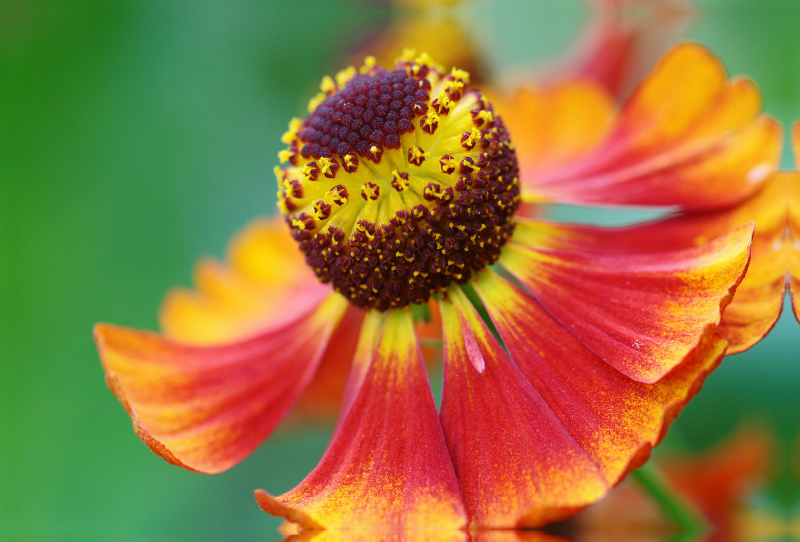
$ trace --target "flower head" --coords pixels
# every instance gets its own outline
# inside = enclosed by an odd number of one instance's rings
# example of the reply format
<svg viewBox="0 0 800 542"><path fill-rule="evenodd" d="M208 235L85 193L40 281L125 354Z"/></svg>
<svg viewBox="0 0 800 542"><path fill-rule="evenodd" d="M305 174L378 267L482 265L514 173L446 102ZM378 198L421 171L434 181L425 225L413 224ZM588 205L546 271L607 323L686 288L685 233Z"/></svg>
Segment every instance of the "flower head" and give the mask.
<svg viewBox="0 0 800 542"><path fill-rule="evenodd" d="M734 224L706 242L651 251L636 231L595 230L614 250L594 250L578 228L537 222L515 215L520 197L516 153L502 119L462 70L445 71L425 55L402 57L391 71L371 61L323 80L321 93L311 102L309 118L291 122L277 170L280 208L300 252L286 251L286 226L271 221L251 228L236 243L228 265L208 265L195 293L170 296L163 314L169 336L100 324L95 333L109 384L131 415L136 432L151 449L173 464L204 472L224 471L253 451L321 375L350 361L336 431L320 463L295 489L276 497L260 490L255 495L262 509L308 528L501 528L537 526L567 516L597 500L646 459L673 419L723 357L727 342L715 332L749 261L753 224ZM441 413L437 412L427 380L410 304L437 304L442 318L444 378ZM660 115L654 125L638 126L639 143L674 119ZM225 329L210 340L203 329Z"/></svg>
<svg viewBox="0 0 800 542"><path fill-rule="evenodd" d="M281 208L308 263L318 277L359 307L389 308L427 302L433 292L443 292L452 282L466 283L474 273L495 262L513 231L512 217L520 201L516 155L502 120L481 93L469 87L469 73L454 68L448 75L425 55L399 61L391 72L369 60L359 71L347 70L323 81L321 95L311 102L311 114L305 121L293 121L284 138L290 146L281 156L291 165L276 170Z"/></svg>

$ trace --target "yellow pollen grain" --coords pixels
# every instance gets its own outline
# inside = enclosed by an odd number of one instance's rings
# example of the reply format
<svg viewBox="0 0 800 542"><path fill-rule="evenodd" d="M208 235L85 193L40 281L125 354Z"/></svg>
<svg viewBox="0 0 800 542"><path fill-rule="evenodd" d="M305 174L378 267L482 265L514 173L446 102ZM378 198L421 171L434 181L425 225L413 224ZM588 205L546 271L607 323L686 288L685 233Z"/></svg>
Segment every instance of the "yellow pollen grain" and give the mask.
<svg viewBox="0 0 800 542"><path fill-rule="evenodd" d="M427 66L441 73L445 71L443 67L434 61L431 57L427 52L423 52L420 56L415 59L415 62L421 66Z"/></svg>
<svg viewBox="0 0 800 542"><path fill-rule="evenodd" d="M411 147L411 158L415 161L419 161L420 159L424 160L430 157L430 152L425 151L420 147Z"/></svg>
<svg viewBox="0 0 800 542"><path fill-rule="evenodd" d="M397 184L398 188L397 189L401 191L407 189L409 186L409 181L401 176L397 170L393 170L392 173L393 181Z"/></svg>
<svg viewBox="0 0 800 542"><path fill-rule="evenodd" d="M320 92L308 102L308 112L313 113L316 109L327 97L326 93Z"/></svg>
<svg viewBox="0 0 800 542"><path fill-rule="evenodd" d="M469 135L463 143L464 146L469 146L471 147L475 145L477 141L481 136L480 130L473 126Z"/></svg>
<svg viewBox="0 0 800 542"><path fill-rule="evenodd" d="M453 67L451 73L454 78L461 80L465 83L469 84L470 80L470 73L464 70Z"/></svg>
<svg viewBox="0 0 800 542"><path fill-rule="evenodd" d="M284 163L290 160L294 155L294 153L289 150L285 149L280 151L279 150L278 156L280 163Z"/></svg>
<svg viewBox="0 0 800 542"><path fill-rule="evenodd" d="M356 70L354 66L351 66L347 68L338 72L335 77L338 87L341 88L345 86L347 82L349 82L356 73Z"/></svg>
<svg viewBox="0 0 800 542"><path fill-rule="evenodd" d="M353 155L349 154L348 154L344 156L343 162L345 167L349 169L355 167L356 165L356 159Z"/></svg>
<svg viewBox="0 0 800 542"><path fill-rule="evenodd" d="M331 173L334 162L330 159L326 157L321 157L317 162L318 167L319 167L322 174L326 176Z"/></svg>
<svg viewBox="0 0 800 542"><path fill-rule="evenodd" d="M371 182L367 182L361 186L361 193L364 198L373 200L377 199L380 193L379 186Z"/></svg>
<svg viewBox="0 0 800 542"><path fill-rule="evenodd" d="M460 92L464 87L464 83L461 81L455 80L457 81L448 81L445 86L445 89L449 95L451 93Z"/></svg>
<svg viewBox="0 0 800 542"><path fill-rule="evenodd" d="M336 85L331 77L326 75L324 76L320 85L320 90L327 94L337 89Z"/></svg>
<svg viewBox="0 0 800 542"><path fill-rule="evenodd" d="M449 94L446 88L444 88L439 92L438 99L439 103L445 112L442 114L448 114L453 107L455 103L450 99Z"/></svg>
<svg viewBox="0 0 800 542"><path fill-rule="evenodd" d="M364 63L360 70L362 74L366 73L372 69L377 63L376 57L370 55L365 58Z"/></svg>
<svg viewBox="0 0 800 542"><path fill-rule="evenodd" d="M476 122L478 120L482 121L482 123L488 123L493 121L493 115L491 111L482 110L480 111L479 111L475 118Z"/></svg>
<svg viewBox="0 0 800 542"><path fill-rule="evenodd" d="M340 195L337 189L332 188L325 193L323 197L324 202L328 204L335 204L341 206L345 205L347 202L347 198Z"/></svg>
<svg viewBox="0 0 800 542"><path fill-rule="evenodd" d="M309 163L303 166L300 171L300 174L305 177L306 180L311 182L315 181L313 175L316 170L316 168Z"/></svg>
<svg viewBox="0 0 800 542"><path fill-rule="evenodd" d="M427 127L432 127L439 123L440 117L434 112L432 111L426 115L423 119L423 124Z"/></svg>

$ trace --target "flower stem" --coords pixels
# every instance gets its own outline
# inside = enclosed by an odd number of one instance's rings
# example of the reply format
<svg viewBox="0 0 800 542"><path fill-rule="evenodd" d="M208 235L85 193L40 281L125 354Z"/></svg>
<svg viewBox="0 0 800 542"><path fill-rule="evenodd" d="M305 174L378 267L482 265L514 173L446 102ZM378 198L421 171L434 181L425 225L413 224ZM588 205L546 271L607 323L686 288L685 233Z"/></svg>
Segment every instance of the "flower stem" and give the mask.
<svg viewBox="0 0 800 542"><path fill-rule="evenodd" d="M694 505L674 489L664 477L660 470L650 462L631 473L632 477L638 484L650 497L669 521L685 532L691 532L710 531L711 527Z"/></svg>

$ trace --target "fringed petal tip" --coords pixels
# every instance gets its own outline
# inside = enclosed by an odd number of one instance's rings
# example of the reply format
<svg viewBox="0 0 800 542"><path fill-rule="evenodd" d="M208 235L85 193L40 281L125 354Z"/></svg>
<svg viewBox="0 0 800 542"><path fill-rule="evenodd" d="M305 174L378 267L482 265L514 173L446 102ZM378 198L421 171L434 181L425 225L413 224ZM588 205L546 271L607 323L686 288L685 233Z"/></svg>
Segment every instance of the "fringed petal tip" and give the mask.
<svg viewBox="0 0 800 542"><path fill-rule="evenodd" d="M254 491L254 496L259 506L264 512L277 517L283 517L288 521L299 526L301 529L314 530L324 529L324 527L300 510L286 506L264 490L258 489Z"/></svg>
<svg viewBox="0 0 800 542"><path fill-rule="evenodd" d="M211 474L225 471L248 456L274 429L283 418L313 377L333 331L347 308L347 302L340 296L332 294L312 311L276 329L247 340L217 346L200 346L177 343L155 333L99 323L95 328L95 337L109 388L119 399L131 417L135 432L150 449L170 463L195 471Z"/></svg>

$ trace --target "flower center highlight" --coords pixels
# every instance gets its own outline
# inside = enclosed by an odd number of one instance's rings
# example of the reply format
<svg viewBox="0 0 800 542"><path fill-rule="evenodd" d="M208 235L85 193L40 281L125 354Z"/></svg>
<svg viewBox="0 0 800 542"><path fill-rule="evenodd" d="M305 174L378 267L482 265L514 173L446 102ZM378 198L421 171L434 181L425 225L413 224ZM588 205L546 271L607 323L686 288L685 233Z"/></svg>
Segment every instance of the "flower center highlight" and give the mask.
<svg viewBox="0 0 800 542"><path fill-rule="evenodd" d="M494 262L513 231L513 215L519 204L518 166L515 151L501 118L495 115L491 105L479 91L469 88L469 73L455 69L448 75L425 54L415 59L412 52L406 52L391 71L381 68L370 56L359 70L352 67L322 81L321 91L309 104L310 116L304 121L294 118L283 140L289 147L278 154L285 167L276 167L279 205L307 261L322 282L327 282L357 306L385 309L426 302L433 293L447 288L452 282L465 283L473 273Z"/></svg>

